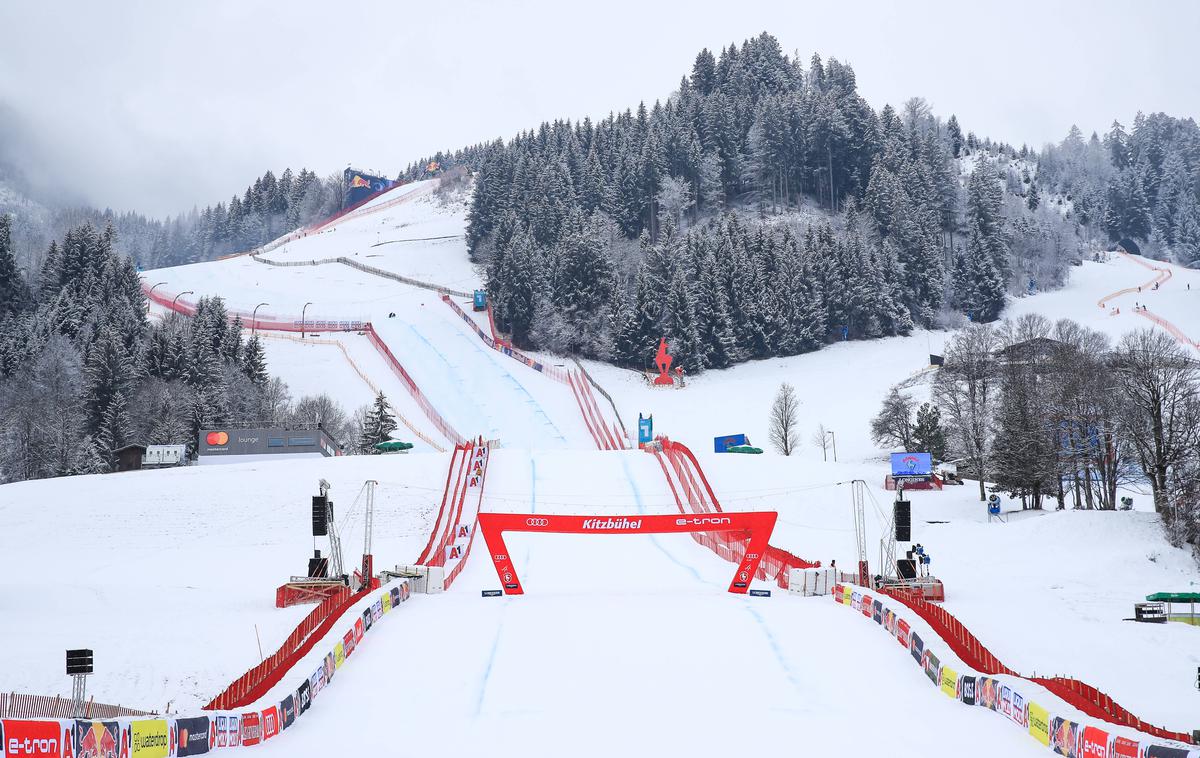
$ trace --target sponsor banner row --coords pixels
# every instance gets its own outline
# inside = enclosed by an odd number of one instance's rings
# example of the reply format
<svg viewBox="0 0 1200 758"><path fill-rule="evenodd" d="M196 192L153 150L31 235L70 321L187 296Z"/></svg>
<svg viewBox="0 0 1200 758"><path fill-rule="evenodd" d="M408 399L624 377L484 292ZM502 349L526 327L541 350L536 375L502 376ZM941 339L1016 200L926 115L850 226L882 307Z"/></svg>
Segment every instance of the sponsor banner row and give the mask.
<svg viewBox="0 0 1200 758"><path fill-rule="evenodd" d="M0 719L0 758L170 758L203 755L215 750L257 745L293 726L298 718L305 713L375 622L410 598L408 582L396 582L385 587L372 605L365 609L338 643L325 656L318 667L281 701L259 710L237 713L220 713L191 717L96 720L38 720Z"/></svg>
<svg viewBox="0 0 1200 758"><path fill-rule="evenodd" d="M1101 726L1076 722L1052 713L1045 707L1029 699L1000 679L973 673L960 673L941 662L910 624L879 599L850 585L838 585L831 594L835 601L873 620L906 649L928 678L942 693L966 705L983 707L998 713L1019 728L1026 730L1031 737L1057 754L1074 758L1200 758L1200 749L1145 743L1110 733L1108 723Z"/></svg>

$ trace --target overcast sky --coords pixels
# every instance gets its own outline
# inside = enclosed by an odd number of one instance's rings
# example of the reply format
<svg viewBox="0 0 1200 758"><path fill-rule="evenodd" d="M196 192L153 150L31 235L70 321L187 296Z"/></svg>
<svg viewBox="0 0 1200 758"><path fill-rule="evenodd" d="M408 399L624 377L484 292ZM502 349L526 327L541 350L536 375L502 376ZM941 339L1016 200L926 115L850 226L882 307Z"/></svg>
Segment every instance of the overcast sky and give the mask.
<svg viewBox="0 0 1200 758"><path fill-rule="evenodd" d="M352 165L396 174L407 162L432 152L502 136L556 117L595 116L669 95L703 46L714 50L766 30L788 51L836 57L854 66L861 92L875 108L923 95L940 116L956 113L964 128L1017 144L1059 141L1071 125L1103 132L1115 117L1129 125L1137 109L1200 117L1199 2L1050 2L766 2L693 0L672 5L651 0L527 3L396 0L374 3L218 1L168 2L1 0L0 100L23 121L36 144L16 144L32 179L75 186L93 204L163 215L225 199L267 169L307 166L323 174Z"/></svg>

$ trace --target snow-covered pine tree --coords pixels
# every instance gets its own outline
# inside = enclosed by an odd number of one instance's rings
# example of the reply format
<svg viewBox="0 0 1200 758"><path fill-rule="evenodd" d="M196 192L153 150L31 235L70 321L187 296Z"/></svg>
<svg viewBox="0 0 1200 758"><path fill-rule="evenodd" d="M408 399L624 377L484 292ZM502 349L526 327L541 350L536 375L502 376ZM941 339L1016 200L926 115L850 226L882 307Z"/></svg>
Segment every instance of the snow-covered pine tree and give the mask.
<svg viewBox="0 0 1200 758"><path fill-rule="evenodd" d="M363 418L361 432L358 442L360 451L365 454L380 454L373 447L377 444L389 440L393 431L397 428L397 423L389 408L388 402L383 392L379 392L371 405L367 408Z"/></svg>

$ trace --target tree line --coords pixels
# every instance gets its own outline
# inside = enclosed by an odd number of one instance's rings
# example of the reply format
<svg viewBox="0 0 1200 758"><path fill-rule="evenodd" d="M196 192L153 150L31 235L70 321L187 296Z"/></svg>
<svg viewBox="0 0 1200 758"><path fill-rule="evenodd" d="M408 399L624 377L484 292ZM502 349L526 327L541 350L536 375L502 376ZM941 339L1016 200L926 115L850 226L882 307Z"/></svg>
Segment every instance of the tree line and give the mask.
<svg viewBox="0 0 1200 758"><path fill-rule="evenodd" d="M1151 328L1129 333L1113 344L1107 336L1066 319L1053 323L1038 314L996 324L976 324L956 333L947 344L945 360L932 384L932 404L923 404L913 421L914 401L898 389L891 392L871 425L876 443L932 452L938 459L953 457L965 460L961 469L978 478L980 498L984 500L987 486L1021 500L1025 508L1041 508L1048 500L1060 507L1117 510L1122 486L1148 483L1153 502L1174 544L1200 545L1200 364L1169 336ZM937 424L929 424L929 413L938 413ZM934 426L941 431L931 439L927 431Z"/></svg>
<svg viewBox="0 0 1200 758"><path fill-rule="evenodd" d="M496 317L518 345L610 359L627 366L643 366L645 331L666 336L687 370L696 371L769 355L791 355L836 340L895 334L945 321L957 312L979 322L998 318L1007 292L1025 292L1034 277L1046 288L1062 284L1068 263L1082 256L1083 241L1058 211L1029 198L1028 184L1008 193L1007 175L1020 159L1015 149L964 133L954 117L942 122L920 98L875 112L858 93L853 68L815 55L807 65L782 53L774 37L765 34L713 54L705 49L669 100L593 120L547 122L506 142L498 140L435 156L443 166L466 165L476 172L466 238L473 259L485 265ZM724 320L779 324L729 344ZM860 282L863 292L841 298L838 281Z"/></svg>
<svg viewBox="0 0 1200 758"><path fill-rule="evenodd" d="M1052 190L1065 196L1079 222L1094 228L1111 242L1130 238L1156 256L1186 264L1200 260L1200 129L1193 119L1178 119L1163 113L1137 114L1130 133L1116 120L1103 138L1093 132L1087 140L1076 126L1060 144L1047 146L1038 158L1038 174Z"/></svg>
<svg viewBox="0 0 1200 758"><path fill-rule="evenodd" d="M352 418L328 395L309 396L293 401L284 382L269 374L261 340L256 334L246 339L239 318L230 319L221 298L201 298L192 317L172 314L157 322L147 318L147 304L133 260L117 252L117 232L111 226L101 230L85 222L48 246L39 275L29 283L15 262L9 216L0 216L0 482L109 471L114 464L113 451L127 444L184 444L195 454L199 429L226 426L293 426L319 423L350 452L358 452L364 423L374 432L391 432L388 419L361 409Z"/></svg>
<svg viewBox="0 0 1200 758"><path fill-rule="evenodd" d="M30 272L39 270L50 242L85 224L101 229L112 226L116 233L114 245L117 251L132 258L139 268L157 268L205 261L257 247L291 230L333 214L341 207L344 181L340 173L323 178L306 168L294 173L289 167L279 177L269 170L253 181L242 194L233 194L229 200L164 219L151 218L139 213L76 207L45 209L41 212L19 212L11 222L10 234L16 257Z"/></svg>

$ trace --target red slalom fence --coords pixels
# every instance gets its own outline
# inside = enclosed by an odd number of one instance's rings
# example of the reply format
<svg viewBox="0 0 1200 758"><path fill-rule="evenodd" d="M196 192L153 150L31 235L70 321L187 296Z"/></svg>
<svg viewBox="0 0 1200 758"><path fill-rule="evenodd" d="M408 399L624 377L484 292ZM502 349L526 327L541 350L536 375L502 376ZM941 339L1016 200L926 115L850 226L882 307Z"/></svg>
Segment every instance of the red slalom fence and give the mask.
<svg viewBox="0 0 1200 758"><path fill-rule="evenodd" d="M690 512L700 514L724 513L709 483L693 453L685 445L660 437L662 452L652 450L662 469L681 514ZM818 568L822 563L809 561L780 548L767 544L755 575L759 580L774 580L780 588L787 589L790 569ZM693 534L693 538L725 560L736 563L741 561L747 550L747 540L743 537L721 533L708 532Z"/></svg>
<svg viewBox="0 0 1200 758"><path fill-rule="evenodd" d="M232 682L225 690L204 706L204 710L231 710L249 705L267 693L330 629L361 596L354 593L347 587L323 601L307 615L273 654Z"/></svg>
<svg viewBox="0 0 1200 758"><path fill-rule="evenodd" d="M952 614L940 606L930 603L914 593L883 588L878 591L906 605L932 627L958 657L970 667L984 674L1005 674L1018 677L1022 676L1006 666L973 634ZM1041 685L1054 694L1090 716L1161 738L1189 743L1193 740L1188 733L1171 731L1142 721L1098 689L1077 679L1062 677L1023 677Z"/></svg>

